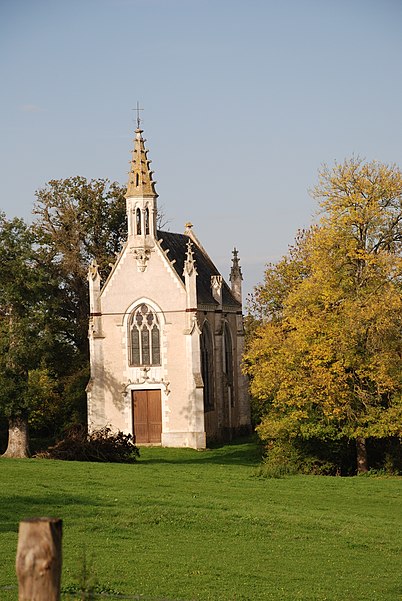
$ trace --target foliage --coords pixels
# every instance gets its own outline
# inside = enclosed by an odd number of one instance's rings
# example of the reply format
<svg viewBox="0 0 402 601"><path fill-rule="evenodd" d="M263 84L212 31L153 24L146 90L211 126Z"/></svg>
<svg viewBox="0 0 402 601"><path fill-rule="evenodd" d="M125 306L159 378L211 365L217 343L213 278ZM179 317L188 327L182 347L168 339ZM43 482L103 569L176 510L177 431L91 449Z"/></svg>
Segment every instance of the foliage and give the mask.
<svg viewBox="0 0 402 601"><path fill-rule="evenodd" d="M278 440L269 442L266 451L266 456L256 472L257 475L262 477L277 478L295 474L322 475L328 475L333 476L340 475L340 469L334 460L331 460L314 453L314 449L307 446L303 445L303 441L290 441Z"/></svg>
<svg viewBox="0 0 402 601"><path fill-rule="evenodd" d="M15 585L15 553L19 520L30 516L51 515L63 518L63 591L76 591L84 547L100 591L114 589L124 597L147 599L193 599L199 601L359 601L364 600L395 601L400 590L400 573L395 567L399 563L402 538L400 503L401 478L350 478L297 476L278 479L253 477L260 455L254 443L239 443L201 452L189 449L143 448L137 465L31 460L0 460L0 509L2 526L0 536L0 596L3 601L15 601L16 590L2 590L5 586Z"/></svg>
<svg viewBox="0 0 402 601"><path fill-rule="evenodd" d="M275 266L268 266L264 285L258 288L254 296L254 314L260 311L260 323L245 355L245 369L251 378L251 393L262 406L263 417L258 432L265 441L305 439L336 440L344 437L356 440L358 450L366 437L383 438L402 435L402 376L400 366L402 351L402 300L401 296L402 270L402 175L398 168L352 159L331 169L324 168L314 195L321 199L322 216L318 224L297 241L290 253Z"/></svg>
<svg viewBox="0 0 402 601"><path fill-rule="evenodd" d="M87 357L88 302L87 275L88 267L92 259L96 258L102 277L106 277L125 240L126 233L125 188L115 182L111 183L107 179L87 180L79 176L61 180L51 180L46 187L37 191L34 212L36 216L35 228L46 265L58 281L58 293L61 301L59 328L64 337L82 355L81 368Z"/></svg>
<svg viewBox="0 0 402 601"><path fill-rule="evenodd" d="M30 387L34 371L39 369L46 344L46 323L48 310L47 299L52 296L54 286L41 264L39 255L35 247L36 239L32 230L20 219L7 220L4 214L0 214L0 393L0 408L7 417L18 417L27 415L36 402Z"/></svg>
<svg viewBox="0 0 402 601"><path fill-rule="evenodd" d="M88 435L85 427L81 426L75 426L70 428L66 438L48 449L47 451L38 453L35 457L50 459L57 459L69 461L115 462L122 463L134 463L139 455L139 449L134 444L132 435L121 432L122 431L114 432L108 427L97 430Z"/></svg>
<svg viewBox="0 0 402 601"><path fill-rule="evenodd" d="M86 404L85 387L88 380L88 315L89 311L87 273L89 263L96 257L103 280L107 277L110 267L125 242L126 228L125 188L114 182L102 179L88 181L82 176L59 180L51 180L44 188L37 191L34 212L36 217L33 227L28 227L22 220L16 219L9 221L1 213L0 223L0 414L9 417L23 415L24 421L28 418L32 429L41 436L56 436L68 425L86 422Z"/></svg>

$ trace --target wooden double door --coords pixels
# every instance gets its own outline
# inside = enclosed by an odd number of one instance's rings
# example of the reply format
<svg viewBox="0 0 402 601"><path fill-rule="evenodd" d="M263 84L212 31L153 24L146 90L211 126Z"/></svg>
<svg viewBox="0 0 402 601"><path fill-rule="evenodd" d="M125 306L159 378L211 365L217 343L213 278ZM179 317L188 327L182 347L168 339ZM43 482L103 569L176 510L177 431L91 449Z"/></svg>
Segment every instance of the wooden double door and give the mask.
<svg viewBox="0 0 402 601"><path fill-rule="evenodd" d="M132 404L133 426L133 431L136 443L161 443L162 423L161 396L161 390L137 390L132 392Z"/></svg>

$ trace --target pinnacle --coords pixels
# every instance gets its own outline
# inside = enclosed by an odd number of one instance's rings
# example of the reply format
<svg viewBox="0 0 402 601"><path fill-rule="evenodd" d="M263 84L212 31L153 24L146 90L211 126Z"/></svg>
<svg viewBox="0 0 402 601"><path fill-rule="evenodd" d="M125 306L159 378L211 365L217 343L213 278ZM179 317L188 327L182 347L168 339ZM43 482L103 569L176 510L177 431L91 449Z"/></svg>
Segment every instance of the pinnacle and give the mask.
<svg viewBox="0 0 402 601"><path fill-rule="evenodd" d="M151 161L147 157L147 151L145 148L145 141L142 136L143 130L138 127L135 131L134 146L130 163L131 167L129 173L129 179L127 189L126 198L133 197L138 197L142 198L147 197L151 197L155 198L158 196L155 190L155 182L152 177L153 171L150 170L149 165Z"/></svg>

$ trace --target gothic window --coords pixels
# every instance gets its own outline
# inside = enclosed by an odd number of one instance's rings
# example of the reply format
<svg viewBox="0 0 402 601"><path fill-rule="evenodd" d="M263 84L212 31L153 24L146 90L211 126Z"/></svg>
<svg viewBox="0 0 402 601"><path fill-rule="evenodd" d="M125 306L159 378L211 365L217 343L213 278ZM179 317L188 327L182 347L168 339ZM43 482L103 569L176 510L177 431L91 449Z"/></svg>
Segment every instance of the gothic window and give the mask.
<svg viewBox="0 0 402 601"><path fill-rule="evenodd" d="M139 185L139 175L140 174L136 173L136 187L140 186Z"/></svg>
<svg viewBox="0 0 402 601"><path fill-rule="evenodd" d="M213 399L213 352L212 339L209 326L206 321L202 329L200 342L201 358L201 369L204 387L203 389L204 409L206 411L213 410L214 406Z"/></svg>
<svg viewBox="0 0 402 601"><path fill-rule="evenodd" d="M136 234L139 235L141 234L141 212L139 208L137 208L136 211Z"/></svg>
<svg viewBox="0 0 402 601"><path fill-rule="evenodd" d="M129 325L130 356L129 358L131 366L148 366L161 364L160 349L160 329L157 316L153 310L147 305L143 303L133 311L130 318Z"/></svg>
<svg viewBox="0 0 402 601"><path fill-rule="evenodd" d="M149 224L149 210L150 209L146 208L145 213L145 234L148 235L149 235L150 231Z"/></svg>
<svg viewBox="0 0 402 601"><path fill-rule="evenodd" d="M223 370L226 377L226 383L227 385L229 398L232 405L234 404L233 385L233 354L232 339L229 327L227 323L225 323L223 333L224 342L223 349L224 354L223 359Z"/></svg>

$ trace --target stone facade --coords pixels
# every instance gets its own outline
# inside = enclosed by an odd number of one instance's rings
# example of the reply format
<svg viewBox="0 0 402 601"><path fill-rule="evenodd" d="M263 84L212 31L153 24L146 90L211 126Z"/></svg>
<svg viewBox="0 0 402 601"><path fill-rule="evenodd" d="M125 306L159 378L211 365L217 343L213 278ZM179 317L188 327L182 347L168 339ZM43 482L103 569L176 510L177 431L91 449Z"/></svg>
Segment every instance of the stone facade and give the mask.
<svg viewBox="0 0 402 601"><path fill-rule="evenodd" d="M247 383L240 368L244 339L241 298L241 273L235 249L230 277L231 287L227 285L188 224L184 234L156 231L157 197L141 130L136 130L127 195L128 240L102 288L96 262L91 265L88 274L90 297L90 320L89 333L91 376L87 389L88 403L88 425L90 431L108 425L115 429L134 434L138 444L160 444L164 446L205 448L207 441L229 439L235 434L250 431L250 413Z"/></svg>

